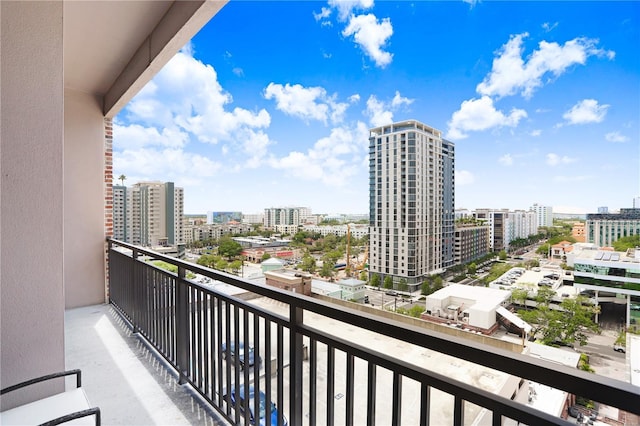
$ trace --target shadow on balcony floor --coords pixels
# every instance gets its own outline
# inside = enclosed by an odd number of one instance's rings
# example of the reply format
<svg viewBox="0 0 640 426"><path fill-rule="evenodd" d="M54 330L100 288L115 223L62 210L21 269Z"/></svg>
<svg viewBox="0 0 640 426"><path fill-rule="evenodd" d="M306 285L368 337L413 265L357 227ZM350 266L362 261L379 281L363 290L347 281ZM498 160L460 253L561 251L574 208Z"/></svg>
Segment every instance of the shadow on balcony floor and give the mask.
<svg viewBox="0 0 640 426"><path fill-rule="evenodd" d="M225 421L221 420L210 410L203 407L188 386L180 386L175 372L171 370L137 338L110 305L97 305L72 309L65 311L65 337L66 369L82 369L83 386L91 403L101 407L102 423L106 425L226 425Z"/></svg>

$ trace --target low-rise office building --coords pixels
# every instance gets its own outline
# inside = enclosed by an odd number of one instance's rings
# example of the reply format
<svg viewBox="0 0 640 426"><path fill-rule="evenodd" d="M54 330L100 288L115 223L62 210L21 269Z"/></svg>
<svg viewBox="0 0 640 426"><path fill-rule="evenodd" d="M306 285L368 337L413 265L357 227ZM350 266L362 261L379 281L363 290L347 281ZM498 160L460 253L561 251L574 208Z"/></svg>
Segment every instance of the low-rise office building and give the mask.
<svg viewBox="0 0 640 426"><path fill-rule="evenodd" d="M598 305L604 303L625 303L626 307L625 323L627 327L633 323L640 323L640 249L629 249L626 253L600 249L592 246L576 246L572 252L567 255L567 265L574 267L574 285L578 291L592 292L594 302Z"/></svg>

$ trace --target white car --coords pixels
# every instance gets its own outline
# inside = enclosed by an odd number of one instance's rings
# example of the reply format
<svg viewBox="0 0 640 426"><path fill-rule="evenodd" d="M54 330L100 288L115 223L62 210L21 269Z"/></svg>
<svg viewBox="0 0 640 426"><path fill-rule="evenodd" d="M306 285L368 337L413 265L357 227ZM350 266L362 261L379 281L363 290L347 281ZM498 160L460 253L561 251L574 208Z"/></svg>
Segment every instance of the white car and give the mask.
<svg viewBox="0 0 640 426"><path fill-rule="evenodd" d="M615 351L622 353L626 353L626 349L624 345L618 344L614 344L613 349Z"/></svg>

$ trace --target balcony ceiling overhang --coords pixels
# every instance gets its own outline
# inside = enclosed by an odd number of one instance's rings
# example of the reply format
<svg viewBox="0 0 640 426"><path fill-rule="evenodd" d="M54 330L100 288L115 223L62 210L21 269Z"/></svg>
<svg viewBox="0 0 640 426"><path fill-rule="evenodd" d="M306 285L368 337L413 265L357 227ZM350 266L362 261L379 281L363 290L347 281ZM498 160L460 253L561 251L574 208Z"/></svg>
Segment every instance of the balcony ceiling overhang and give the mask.
<svg viewBox="0 0 640 426"><path fill-rule="evenodd" d="M94 95L104 101L103 110L105 116L114 116L225 4L228 0L169 1L165 0L121 1L86 1L64 0L64 88Z"/></svg>

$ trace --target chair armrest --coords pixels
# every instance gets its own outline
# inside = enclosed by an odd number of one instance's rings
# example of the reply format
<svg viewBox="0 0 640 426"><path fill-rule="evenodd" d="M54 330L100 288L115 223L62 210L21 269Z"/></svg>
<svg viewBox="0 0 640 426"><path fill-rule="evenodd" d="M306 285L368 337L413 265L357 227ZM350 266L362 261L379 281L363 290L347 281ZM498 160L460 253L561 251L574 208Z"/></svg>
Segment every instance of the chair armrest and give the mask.
<svg viewBox="0 0 640 426"><path fill-rule="evenodd" d="M95 415L95 426L101 426L101 416L99 407L94 407L92 408L65 415L41 424L40 426L53 426L70 421L76 419L93 415Z"/></svg>
<svg viewBox="0 0 640 426"><path fill-rule="evenodd" d="M43 376L19 383L0 390L0 396L5 394L24 387L37 383L53 379L72 375L76 375L76 385L78 388L81 387L81 371L78 369L55 373Z"/></svg>

